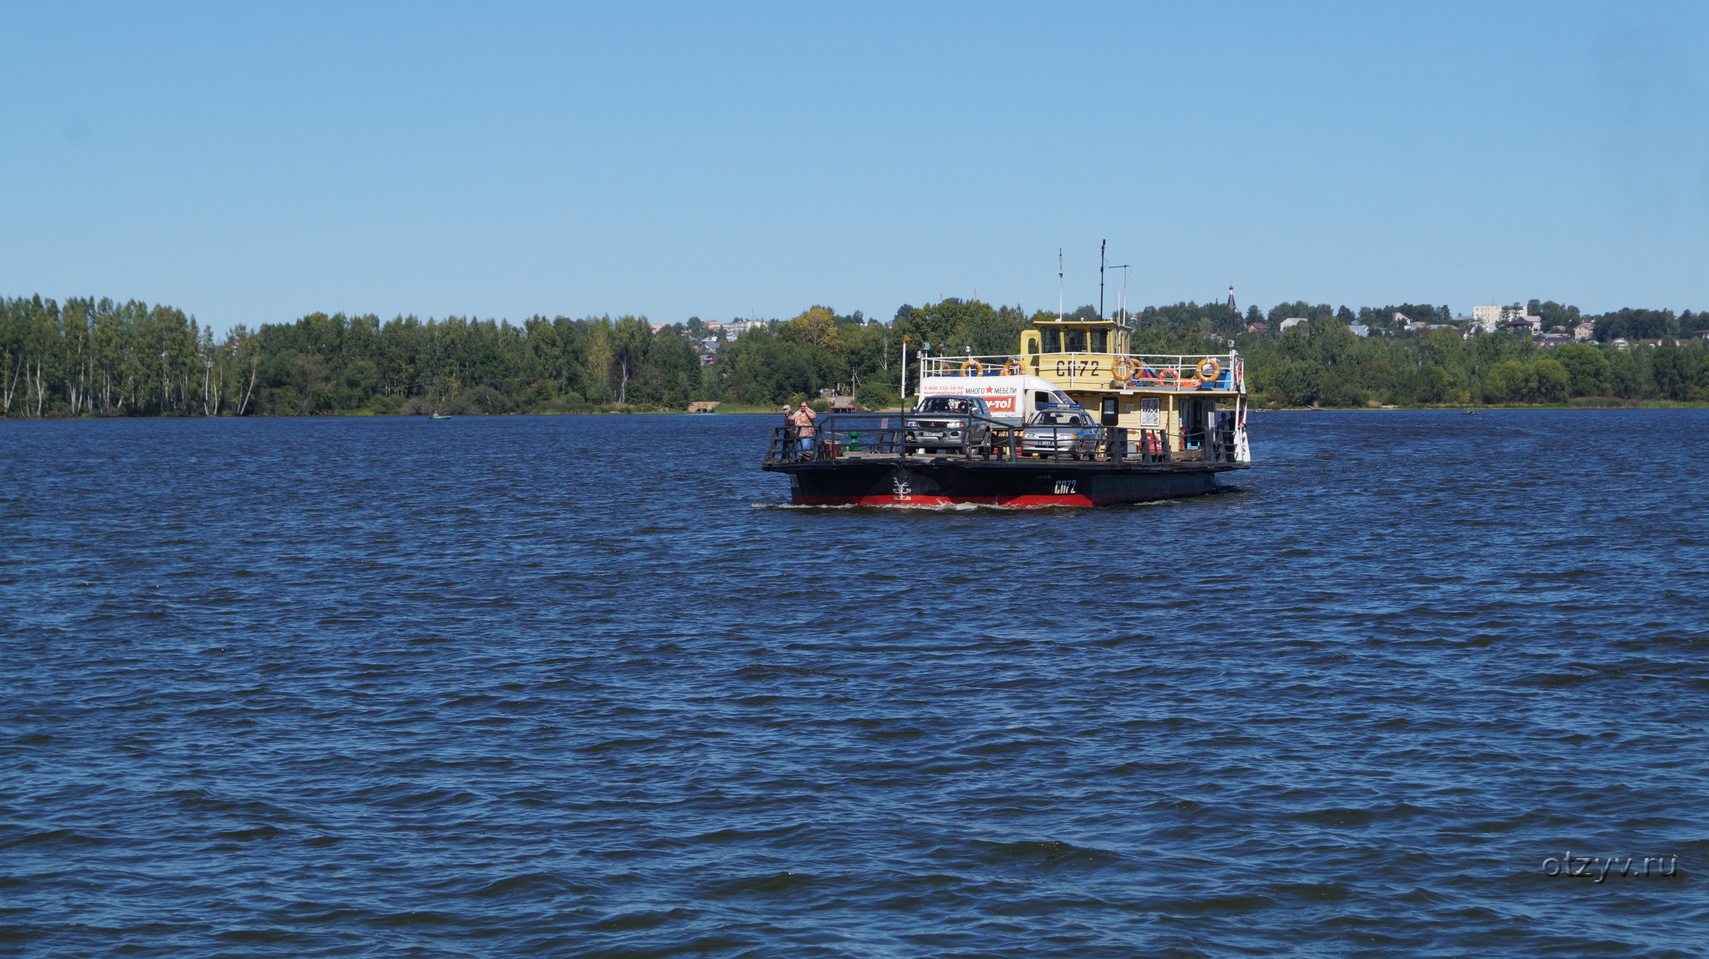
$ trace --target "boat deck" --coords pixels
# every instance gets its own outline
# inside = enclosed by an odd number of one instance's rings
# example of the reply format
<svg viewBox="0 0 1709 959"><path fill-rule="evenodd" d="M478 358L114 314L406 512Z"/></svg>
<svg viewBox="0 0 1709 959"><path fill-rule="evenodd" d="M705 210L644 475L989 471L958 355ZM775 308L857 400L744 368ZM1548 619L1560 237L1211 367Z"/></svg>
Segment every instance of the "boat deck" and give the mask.
<svg viewBox="0 0 1709 959"><path fill-rule="evenodd" d="M1020 430L994 423L990 445L975 449L954 447L926 450L903 444L904 423L901 416L874 414L841 414L822 417L813 426L805 448L797 426L774 426L763 464L766 469L790 471L810 464L831 467L882 462L966 466L1037 466L1043 464L1068 467L1173 470L1237 469L1246 465L1236 461L1232 431L1199 431L1187 435L1160 430L1101 427L1094 450L1077 452L1022 450Z"/></svg>

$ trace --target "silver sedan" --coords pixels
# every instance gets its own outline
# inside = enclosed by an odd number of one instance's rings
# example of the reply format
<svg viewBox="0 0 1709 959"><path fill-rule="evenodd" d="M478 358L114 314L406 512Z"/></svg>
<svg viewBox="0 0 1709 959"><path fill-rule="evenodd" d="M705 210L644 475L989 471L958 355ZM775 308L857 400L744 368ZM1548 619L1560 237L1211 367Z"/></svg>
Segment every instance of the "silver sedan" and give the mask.
<svg viewBox="0 0 1709 959"><path fill-rule="evenodd" d="M1030 455L1051 454L1068 454L1076 458L1082 455L1095 455L1101 440L1101 431L1084 410L1042 410L1029 417L1021 435L1018 446L1021 453Z"/></svg>

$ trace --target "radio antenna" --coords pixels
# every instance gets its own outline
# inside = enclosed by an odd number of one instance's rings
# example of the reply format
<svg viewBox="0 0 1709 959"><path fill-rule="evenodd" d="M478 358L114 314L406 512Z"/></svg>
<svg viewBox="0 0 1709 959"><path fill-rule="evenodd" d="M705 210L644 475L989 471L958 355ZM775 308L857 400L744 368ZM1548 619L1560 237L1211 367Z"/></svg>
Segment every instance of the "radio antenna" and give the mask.
<svg viewBox="0 0 1709 959"><path fill-rule="evenodd" d="M1122 269L1124 273L1123 285L1118 300L1118 313L1121 319L1125 322L1127 314L1126 306L1127 300L1128 272L1130 265L1123 264L1121 265L1111 265L1109 269Z"/></svg>
<svg viewBox="0 0 1709 959"><path fill-rule="evenodd" d="M1061 322L1063 318L1063 259L1061 247L1059 250L1059 300L1058 321Z"/></svg>
<svg viewBox="0 0 1709 959"><path fill-rule="evenodd" d="M1105 284L1104 280L1105 268L1105 250L1107 246L1107 239L1100 242L1100 287L1099 318L1104 320L1104 288Z"/></svg>

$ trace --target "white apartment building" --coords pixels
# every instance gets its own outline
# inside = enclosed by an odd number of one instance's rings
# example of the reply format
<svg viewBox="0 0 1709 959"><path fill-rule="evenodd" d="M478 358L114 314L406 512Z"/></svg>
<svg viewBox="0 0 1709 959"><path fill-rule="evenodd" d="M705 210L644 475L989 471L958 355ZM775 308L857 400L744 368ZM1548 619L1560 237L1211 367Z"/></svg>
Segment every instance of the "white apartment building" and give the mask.
<svg viewBox="0 0 1709 959"><path fill-rule="evenodd" d="M752 320L739 320L723 325L727 339L736 339L752 329L765 327L769 325L768 321L756 319Z"/></svg>
<svg viewBox="0 0 1709 959"><path fill-rule="evenodd" d="M1542 321L1540 316L1531 315L1523 308L1515 306L1480 305L1474 306L1472 314L1473 322L1487 332L1493 332L1498 329L1505 328L1514 321L1523 321L1529 325L1534 333L1540 332Z"/></svg>

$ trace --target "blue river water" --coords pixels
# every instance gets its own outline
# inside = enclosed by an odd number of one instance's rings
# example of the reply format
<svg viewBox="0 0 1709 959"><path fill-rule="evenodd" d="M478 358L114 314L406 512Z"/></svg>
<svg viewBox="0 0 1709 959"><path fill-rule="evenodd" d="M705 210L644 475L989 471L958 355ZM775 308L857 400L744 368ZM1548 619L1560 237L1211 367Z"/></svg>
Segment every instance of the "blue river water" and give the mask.
<svg viewBox="0 0 1709 959"><path fill-rule="evenodd" d="M835 956L1702 956L1709 941L1709 410L1272 413L1252 417L1255 464L1214 497L1102 510L872 510L787 507L787 480L757 469L771 417L723 416L0 422L0 955L69 957L378 956Z"/></svg>

